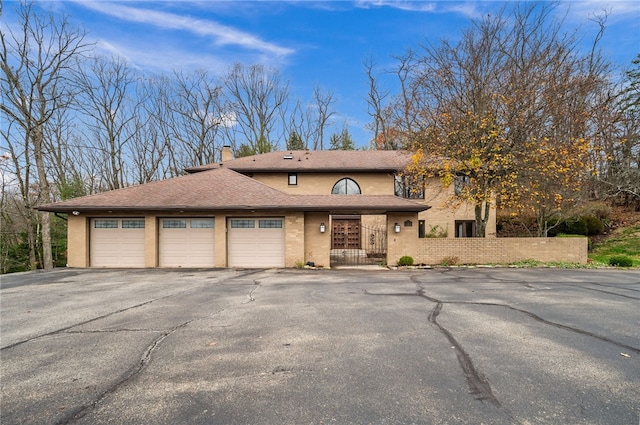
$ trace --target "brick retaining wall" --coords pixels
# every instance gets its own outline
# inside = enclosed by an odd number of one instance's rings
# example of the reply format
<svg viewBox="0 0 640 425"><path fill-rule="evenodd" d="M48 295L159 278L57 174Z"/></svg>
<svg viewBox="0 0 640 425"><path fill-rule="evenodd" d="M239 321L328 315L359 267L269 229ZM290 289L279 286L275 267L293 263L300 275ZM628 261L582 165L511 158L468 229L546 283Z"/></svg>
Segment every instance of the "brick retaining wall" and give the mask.
<svg viewBox="0 0 640 425"><path fill-rule="evenodd" d="M543 262L566 262L583 264L587 262L588 238L425 238L418 241L416 254L408 253L402 255L412 255L415 264L440 264L445 257L458 257L458 264L507 264L531 259ZM394 264L398 260L389 258L389 264Z"/></svg>

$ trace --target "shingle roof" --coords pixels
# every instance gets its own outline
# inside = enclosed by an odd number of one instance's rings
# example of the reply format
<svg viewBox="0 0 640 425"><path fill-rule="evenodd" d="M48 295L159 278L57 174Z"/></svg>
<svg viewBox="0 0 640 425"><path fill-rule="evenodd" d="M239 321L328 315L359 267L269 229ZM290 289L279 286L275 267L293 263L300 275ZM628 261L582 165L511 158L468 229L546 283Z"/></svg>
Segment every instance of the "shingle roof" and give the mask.
<svg viewBox="0 0 640 425"><path fill-rule="evenodd" d="M403 170L411 161L411 153L406 151L384 151L380 150L362 151L325 150L321 151L296 150L292 151L279 151L235 159L222 163L215 163L186 169L187 172L196 172L216 168L227 168L240 172L266 172L270 171L291 172L297 171L318 172L333 172L340 171L365 172L369 171L384 172Z"/></svg>
<svg viewBox="0 0 640 425"><path fill-rule="evenodd" d="M39 206L38 210L56 212L87 211L201 211L224 210L291 210L314 211L365 211L374 212L399 211L416 212L426 210L428 206L395 196L303 195L292 195L282 192L232 170L220 168L188 175L68 200Z"/></svg>

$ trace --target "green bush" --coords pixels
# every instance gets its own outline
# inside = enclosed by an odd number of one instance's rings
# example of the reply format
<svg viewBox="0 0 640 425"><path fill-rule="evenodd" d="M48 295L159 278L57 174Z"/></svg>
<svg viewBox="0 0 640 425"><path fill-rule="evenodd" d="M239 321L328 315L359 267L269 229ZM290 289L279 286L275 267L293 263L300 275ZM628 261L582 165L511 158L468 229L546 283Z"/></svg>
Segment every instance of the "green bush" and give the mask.
<svg viewBox="0 0 640 425"><path fill-rule="evenodd" d="M594 215L584 215L584 216L569 218L563 220L549 231L549 236L556 236L560 234L567 234L589 236L597 235L602 233L605 227L604 222Z"/></svg>
<svg viewBox="0 0 640 425"><path fill-rule="evenodd" d="M592 236L597 235L602 233L605 227L603 221L597 217L590 215L584 216L580 218L585 224L587 232L586 233L587 236Z"/></svg>
<svg viewBox="0 0 640 425"><path fill-rule="evenodd" d="M410 256L402 256L398 261L398 266L412 266L414 262L413 258Z"/></svg>
<svg viewBox="0 0 640 425"><path fill-rule="evenodd" d="M633 265L633 261L630 257L619 255L621 256L616 256L610 257L609 262L610 266L625 267L632 267Z"/></svg>

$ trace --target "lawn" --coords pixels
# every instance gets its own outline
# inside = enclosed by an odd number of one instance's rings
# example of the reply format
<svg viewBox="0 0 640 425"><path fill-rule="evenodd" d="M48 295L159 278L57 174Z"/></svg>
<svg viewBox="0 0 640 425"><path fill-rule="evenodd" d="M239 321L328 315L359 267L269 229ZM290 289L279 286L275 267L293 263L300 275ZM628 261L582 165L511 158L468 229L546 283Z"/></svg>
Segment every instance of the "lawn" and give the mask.
<svg viewBox="0 0 640 425"><path fill-rule="evenodd" d="M640 224L628 227L618 229L608 237L601 242L594 245L588 257L595 262L609 264L609 259L614 256L626 256L632 259L634 267L640 267Z"/></svg>

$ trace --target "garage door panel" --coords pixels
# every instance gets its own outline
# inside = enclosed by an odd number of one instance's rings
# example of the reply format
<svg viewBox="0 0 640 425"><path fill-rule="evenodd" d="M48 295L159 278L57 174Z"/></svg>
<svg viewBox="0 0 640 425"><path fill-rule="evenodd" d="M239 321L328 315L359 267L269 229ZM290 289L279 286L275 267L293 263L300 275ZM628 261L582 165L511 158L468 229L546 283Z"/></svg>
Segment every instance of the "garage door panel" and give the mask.
<svg viewBox="0 0 640 425"><path fill-rule="evenodd" d="M214 220L210 218L185 218L183 219L161 219L160 227L159 252L159 262L161 267L214 267Z"/></svg>
<svg viewBox="0 0 640 425"><path fill-rule="evenodd" d="M285 263L284 249L285 245L284 230L284 220L280 218L273 218L249 219L239 218L229 220L228 249L229 266L236 267L260 268L265 267L284 267Z"/></svg>
<svg viewBox="0 0 640 425"><path fill-rule="evenodd" d="M144 219L91 219L90 246L90 265L93 267L115 267L136 268L145 266L144 249Z"/></svg>

